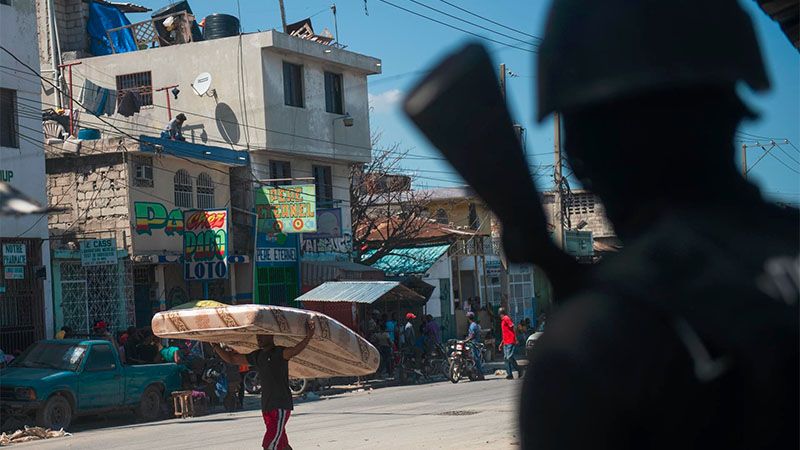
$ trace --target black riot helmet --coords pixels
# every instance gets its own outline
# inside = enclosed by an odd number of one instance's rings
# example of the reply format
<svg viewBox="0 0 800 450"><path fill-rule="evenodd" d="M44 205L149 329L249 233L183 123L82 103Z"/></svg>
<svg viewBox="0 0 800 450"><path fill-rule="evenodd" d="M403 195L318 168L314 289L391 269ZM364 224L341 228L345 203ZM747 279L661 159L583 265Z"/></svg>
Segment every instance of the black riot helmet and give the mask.
<svg viewBox="0 0 800 450"><path fill-rule="evenodd" d="M538 53L538 120L555 111L569 111L623 97L667 89L719 84L731 86L742 80L755 90L765 90L770 86L751 21L736 0L606 0L602 1L554 0L547 20L545 34Z"/></svg>

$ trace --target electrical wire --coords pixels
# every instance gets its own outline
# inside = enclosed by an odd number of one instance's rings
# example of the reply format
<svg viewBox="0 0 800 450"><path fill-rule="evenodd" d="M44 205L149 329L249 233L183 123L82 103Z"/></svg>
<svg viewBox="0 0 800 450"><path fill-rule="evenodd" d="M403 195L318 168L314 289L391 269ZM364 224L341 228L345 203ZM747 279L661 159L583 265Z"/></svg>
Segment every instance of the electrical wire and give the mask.
<svg viewBox="0 0 800 450"><path fill-rule="evenodd" d="M383 3L406 12L428 20L464 33L491 42L502 45L502 46L512 48L526 52L535 54L537 51L520 47L515 45L496 40L464 29L425 15L388 1L389 0L377 0Z"/></svg>
<svg viewBox="0 0 800 450"><path fill-rule="evenodd" d="M479 18L488 22L506 29L537 40L541 42L543 39L540 37L527 33L515 28L510 27L498 22L488 18L475 13L457 5L445 0L439 0L444 3L454 8L473 16L474 17Z"/></svg>

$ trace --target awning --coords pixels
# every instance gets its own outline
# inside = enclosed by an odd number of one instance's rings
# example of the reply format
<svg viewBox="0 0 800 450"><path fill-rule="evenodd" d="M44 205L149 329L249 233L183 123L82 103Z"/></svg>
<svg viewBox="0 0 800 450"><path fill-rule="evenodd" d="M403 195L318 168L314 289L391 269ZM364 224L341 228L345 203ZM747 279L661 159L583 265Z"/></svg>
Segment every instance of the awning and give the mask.
<svg viewBox="0 0 800 450"><path fill-rule="evenodd" d="M297 302L341 302L371 304L381 301L394 301L421 304L426 303L427 299L398 282L384 281L341 281L339 282L327 282L297 298Z"/></svg>
<svg viewBox="0 0 800 450"><path fill-rule="evenodd" d="M301 263L302 283L303 286L317 286L327 281L361 280L366 281L380 281L384 280L384 274L381 270L368 266L348 261L304 261Z"/></svg>
<svg viewBox="0 0 800 450"><path fill-rule="evenodd" d="M429 270L449 248L450 244L429 246L400 248L393 249L389 254L384 256L371 265L385 272L387 276L396 276L414 274L423 274ZM375 253L375 250L370 250L364 254L364 259Z"/></svg>

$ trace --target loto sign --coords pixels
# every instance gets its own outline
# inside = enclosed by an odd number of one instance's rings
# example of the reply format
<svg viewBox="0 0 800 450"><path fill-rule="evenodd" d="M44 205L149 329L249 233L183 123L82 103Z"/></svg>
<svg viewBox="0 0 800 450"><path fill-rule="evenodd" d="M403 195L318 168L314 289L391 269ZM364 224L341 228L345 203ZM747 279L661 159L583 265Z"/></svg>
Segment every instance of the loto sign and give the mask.
<svg viewBox="0 0 800 450"><path fill-rule="evenodd" d="M186 212L183 234L184 279L189 280L199 280L204 281L228 278L228 212L225 208L214 210L198 210Z"/></svg>

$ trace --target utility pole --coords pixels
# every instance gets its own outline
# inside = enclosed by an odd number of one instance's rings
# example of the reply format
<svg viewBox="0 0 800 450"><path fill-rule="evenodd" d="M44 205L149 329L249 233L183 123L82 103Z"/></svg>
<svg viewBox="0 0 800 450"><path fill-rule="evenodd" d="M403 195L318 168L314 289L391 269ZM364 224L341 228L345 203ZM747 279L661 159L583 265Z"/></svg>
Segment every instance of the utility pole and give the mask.
<svg viewBox="0 0 800 450"><path fill-rule="evenodd" d="M746 153L747 145L743 143L741 149L742 172L743 177L747 180L747 164Z"/></svg>
<svg viewBox="0 0 800 450"><path fill-rule="evenodd" d="M561 138L561 132L560 115L557 111L554 115L554 160L555 170L554 174L555 188L555 199L556 211L554 215L555 237L556 243L560 248L564 248L564 233L562 213L563 209L561 192L562 178Z"/></svg>
<svg viewBox="0 0 800 450"><path fill-rule="evenodd" d="M502 62L499 67L499 83L501 92L504 100L505 98L506 100L506 65Z"/></svg>
<svg viewBox="0 0 800 450"><path fill-rule="evenodd" d="M282 24L284 33L287 33L287 25L285 9L283 0L278 0L280 9Z"/></svg>

